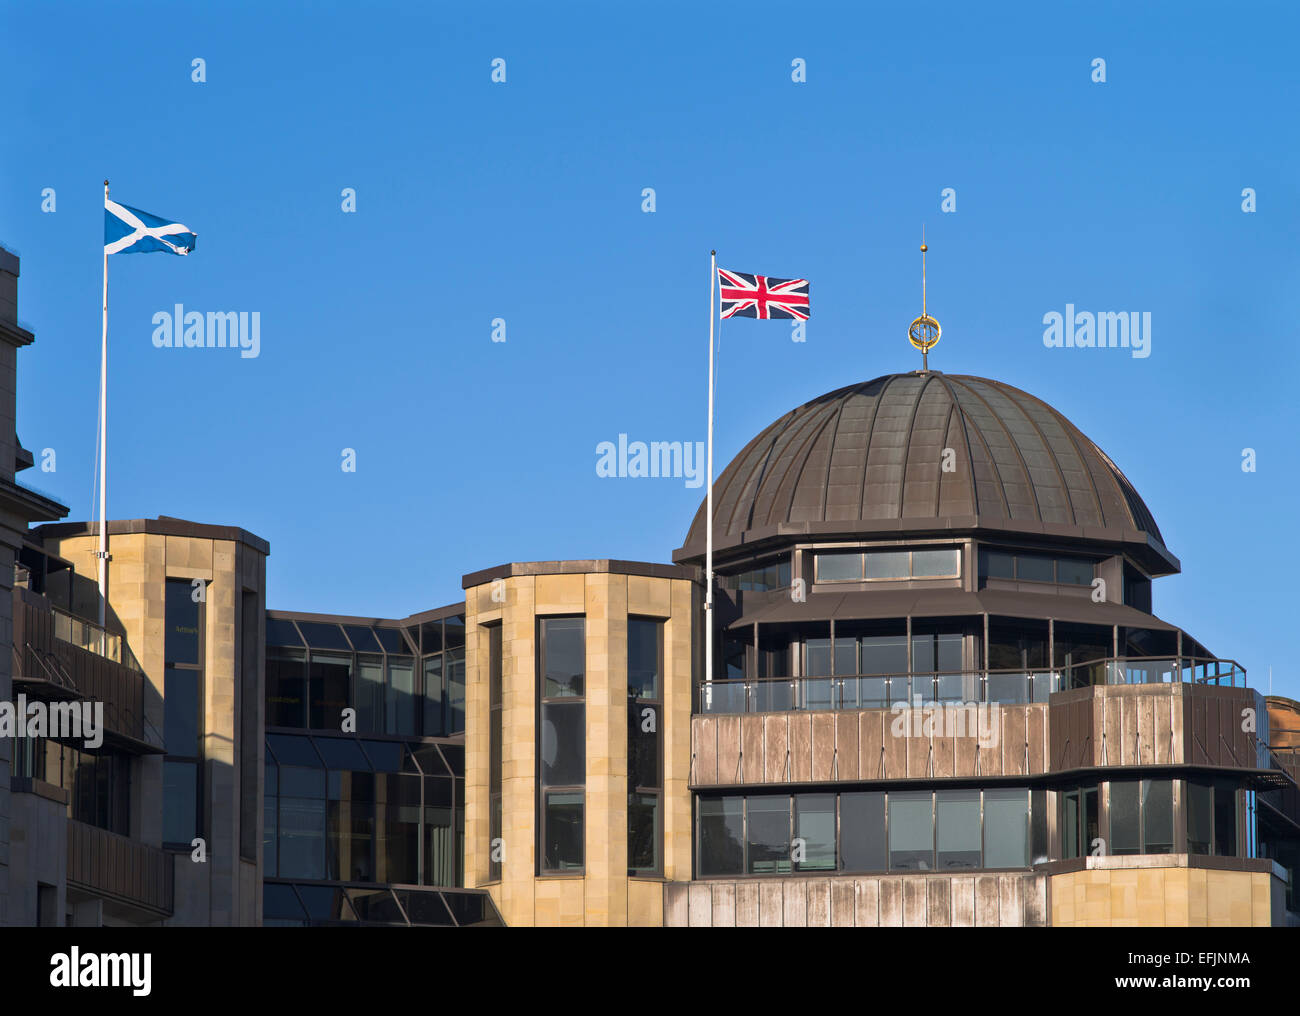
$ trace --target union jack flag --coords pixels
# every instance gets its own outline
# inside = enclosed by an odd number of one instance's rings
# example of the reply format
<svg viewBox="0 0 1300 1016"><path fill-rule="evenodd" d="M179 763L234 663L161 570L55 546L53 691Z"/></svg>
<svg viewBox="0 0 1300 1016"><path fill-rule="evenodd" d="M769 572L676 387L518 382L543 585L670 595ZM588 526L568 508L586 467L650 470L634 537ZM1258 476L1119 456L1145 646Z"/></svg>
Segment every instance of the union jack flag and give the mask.
<svg viewBox="0 0 1300 1016"><path fill-rule="evenodd" d="M721 298L721 318L738 316L762 319L788 319L807 320L810 314L809 293L809 281L804 279L782 279L718 269Z"/></svg>

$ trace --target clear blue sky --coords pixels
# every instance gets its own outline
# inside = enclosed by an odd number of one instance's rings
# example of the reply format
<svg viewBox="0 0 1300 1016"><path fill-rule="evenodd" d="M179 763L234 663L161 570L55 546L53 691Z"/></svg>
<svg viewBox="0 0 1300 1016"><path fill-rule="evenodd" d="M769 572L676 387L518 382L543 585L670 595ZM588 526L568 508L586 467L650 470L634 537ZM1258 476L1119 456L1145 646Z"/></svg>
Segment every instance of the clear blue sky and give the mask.
<svg viewBox="0 0 1300 1016"><path fill-rule="evenodd" d="M1146 498L1185 574L1156 583L1156 612L1249 667L1254 685L1300 697L1295 661L1297 451L1297 69L1295 5L1113 4L525 4L7 4L0 44L4 153L0 161L0 239L21 254L20 316L38 338L19 358L19 434L29 449L55 448L58 472L22 476L90 516L98 374L102 178L111 178L115 200L188 223L200 236L193 257L123 256L110 259L110 516L174 516L243 527L268 539L271 607L397 617L458 599L461 574L507 561L591 557L669 560L702 496L679 479L598 479L595 448L603 440L704 440L708 249L728 268L812 279L813 318L800 345L783 322L733 321L724 326L718 387L718 471L756 431L794 406L840 385L919 366L904 331L919 309L919 232L930 241L930 309L945 326L933 367L1002 379L1053 403L1113 457ZM180 302L188 309L261 312L261 355L153 348L151 315ZM1150 311L1153 353L1043 348L1043 314L1065 308ZM357 213L340 211L342 188L356 188ZM956 188L957 212L940 213L944 187ZM357 449L357 472L340 470L342 448ZM807 83L791 82L792 59L807 61ZM1244 447L1257 450L1258 472L1241 471ZM495 57L506 59L506 84L489 80ZM1258 212L1242 213L1244 187L1256 189ZM40 211L45 187L56 188L57 212ZM1105 84L1091 81L1093 58L1107 60ZM206 83L191 82L192 59L206 60ZM644 187L656 189L657 211L641 212ZM507 321L507 342L489 340L496 317Z"/></svg>

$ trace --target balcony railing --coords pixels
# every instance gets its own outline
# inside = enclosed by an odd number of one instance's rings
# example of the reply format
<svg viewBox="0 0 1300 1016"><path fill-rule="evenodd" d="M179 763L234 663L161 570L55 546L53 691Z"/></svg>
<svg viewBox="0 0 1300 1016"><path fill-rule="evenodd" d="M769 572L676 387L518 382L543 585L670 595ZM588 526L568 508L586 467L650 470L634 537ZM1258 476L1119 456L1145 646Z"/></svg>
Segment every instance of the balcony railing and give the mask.
<svg viewBox="0 0 1300 1016"><path fill-rule="evenodd" d="M720 680L700 685L697 708L700 713L736 713L805 710L874 709L919 703L979 702L1009 704L1046 703L1053 692L1090 686L1162 683L1186 683L1245 688L1245 669L1231 660L1188 658L1150 658L1126 657L1101 659L1054 670L992 670L871 675L816 676Z"/></svg>
<svg viewBox="0 0 1300 1016"><path fill-rule="evenodd" d="M56 607L51 607L54 620L54 638L121 664L138 673L144 673L142 668L129 648L119 635L110 632L96 624L79 618Z"/></svg>
<svg viewBox="0 0 1300 1016"><path fill-rule="evenodd" d="M158 745L162 739L144 714L145 676L130 651L118 637L115 651L104 630L51 607L43 597L20 589L14 591L13 670L14 679L43 682L59 689L57 697L72 696L103 703L106 728L137 742Z"/></svg>
<svg viewBox="0 0 1300 1016"><path fill-rule="evenodd" d="M70 885L116 901L147 909L156 913L169 915L173 912L174 864L172 856L160 849L70 818L67 824L67 880Z"/></svg>

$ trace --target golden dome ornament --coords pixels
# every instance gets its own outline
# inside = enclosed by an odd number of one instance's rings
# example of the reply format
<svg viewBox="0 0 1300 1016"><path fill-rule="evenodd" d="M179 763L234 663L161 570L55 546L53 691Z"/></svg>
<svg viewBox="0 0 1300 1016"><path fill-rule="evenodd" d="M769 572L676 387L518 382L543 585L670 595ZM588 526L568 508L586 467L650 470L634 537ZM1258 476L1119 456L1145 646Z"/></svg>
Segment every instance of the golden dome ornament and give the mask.
<svg viewBox="0 0 1300 1016"><path fill-rule="evenodd" d="M911 322L908 329L909 342L923 354L923 372L928 372L928 353L940 340L942 332L939 322L928 314L926 308L926 291L925 256L928 249L924 241L920 247L923 265L923 314Z"/></svg>

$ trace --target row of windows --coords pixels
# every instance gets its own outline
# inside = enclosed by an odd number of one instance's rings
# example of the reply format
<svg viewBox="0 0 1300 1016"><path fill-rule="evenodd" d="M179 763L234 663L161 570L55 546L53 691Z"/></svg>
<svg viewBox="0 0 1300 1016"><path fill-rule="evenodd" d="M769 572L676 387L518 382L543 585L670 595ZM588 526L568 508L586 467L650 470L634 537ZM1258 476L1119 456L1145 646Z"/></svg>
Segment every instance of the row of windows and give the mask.
<svg viewBox="0 0 1300 1016"><path fill-rule="evenodd" d="M1216 856L1238 855L1237 786L1232 780L1191 779L1186 781L1152 780L1107 782L1109 827L1103 835L1099 804L1099 786L1078 787L1060 794L1060 823L1063 858L1081 857L1098 851L1113 855L1168 854L1176 850L1175 786L1185 795L1183 802L1187 853Z"/></svg>
<svg viewBox="0 0 1300 1016"><path fill-rule="evenodd" d="M838 551L825 551L814 554L815 581L819 583L919 578L955 578L960 575L961 553L958 548L850 552Z"/></svg>
<svg viewBox="0 0 1300 1016"><path fill-rule="evenodd" d="M1047 858L1046 792L1019 787L930 791L877 791L709 797L699 798L697 822L698 840L697 870L701 876L786 874L793 872L864 872L1023 868Z"/></svg>
<svg viewBox="0 0 1300 1016"><path fill-rule="evenodd" d="M1095 566L1093 560L1024 553L1015 553L985 549L980 552L980 578L1009 579L1064 584L1091 585L1095 574Z"/></svg>
<svg viewBox="0 0 1300 1016"><path fill-rule="evenodd" d="M123 835L130 835L131 756L105 748L93 752L72 747L44 738L21 737L14 740L14 775L19 778L37 779L60 787L68 792L67 814L72 819Z"/></svg>
<svg viewBox="0 0 1300 1016"><path fill-rule="evenodd" d="M769 591L788 588L791 584L791 561L788 557L737 574L727 575L717 575L720 588L743 591Z"/></svg>
<svg viewBox="0 0 1300 1016"><path fill-rule="evenodd" d="M453 777L437 746L394 742L362 742L347 738L295 738L269 734L264 797L264 867L269 877L456 886L461 878L464 780ZM329 758L329 768L320 768L313 758Z"/></svg>
<svg viewBox="0 0 1300 1016"><path fill-rule="evenodd" d="M584 865L586 756L585 649L585 619L581 617L548 617L537 621L538 684L537 801L538 873L580 872ZM653 874L662 872L663 765L662 761L663 623L655 619L628 618L627 649L628 700L627 725L628 779L627 815L628 873ZM492 754L499 720L494 712L490 719L490 850L500 835L499 795L492 797L492 789L500 786L500 754ZM491 702L500 700L500 626L489 630L489 670ZM490 856L490 877L500 877L500 865Z"/></svg>
<svg viewBox="0 0 1300 1016"><path fill-rule="evenodd" d="M381 888L278 882L267 882L263 886L264 926L322 926L348 924L367 926L423 926L444 927L501 926L501 920L485 893Z"/></svg>
<svg viewBox="0 0 1300 1016"><path fill-rule="evenodd" d="M953 673L967 669L984 670L985 627L982 619L913 622L909 628L906 618L883 621L835 621L833 639L830 622L807 623L795 629L759 627L759 642L755 650L752 629L735 629L724 632L722 653L728 679L746 678L751 662L757 678L794 676L794 662L799 662L804 676L901 675L927 673ZM1012 622L994 619L987 624L988 670L1026 671L1070 667L1081 662L1115 656L1115 631L1110 627L1059 622L1050 633L1048 622L1028 619ZM1120 628L1119 656L1175 655L1178 649L1170 644L1170 633ZM965 662L967 651L974 668Z"/></svg>
<svg viewBox="0 0 1300 1016"><path fill-rule="evenodd" d="M414 656L356 654L285 648L268 648L266 664L266 725L404 736L445 736L465 730L465 666L464 647L426 656L418 664Z"/></svg>
<svg viewBox="0 0 1300 1016"><path fill-rule="evenodd" d="M273 617L267 616L266 643L269 647L308 648L329 651L381 653L399 655L424 655L464 647L464 620L455 616L404 627L342 623Z"/></svg>

